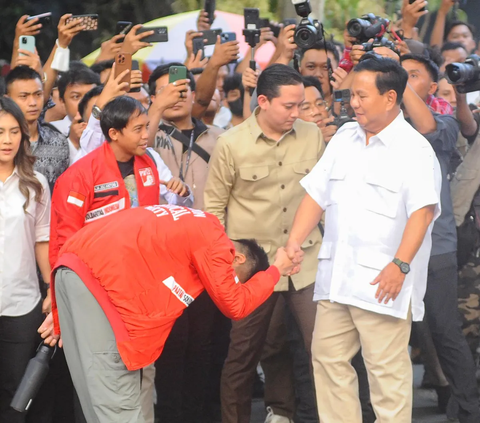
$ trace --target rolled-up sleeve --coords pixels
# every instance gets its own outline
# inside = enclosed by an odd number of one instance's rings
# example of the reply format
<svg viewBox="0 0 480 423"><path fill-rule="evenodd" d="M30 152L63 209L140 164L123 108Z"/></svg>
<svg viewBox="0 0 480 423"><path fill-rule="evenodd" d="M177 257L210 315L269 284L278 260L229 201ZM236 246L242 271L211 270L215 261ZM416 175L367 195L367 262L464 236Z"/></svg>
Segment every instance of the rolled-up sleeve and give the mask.
<svg viewBox="0 0 480 423"><path fill-rule="evenodd" d="M430 133L424 134L424 136L432 146L436 153L446 153L451 154L456 149L456 145L460 129L458 121L453 116L447 115L434 115L437 127L436 131Z"/></svg>
<svg viewBox="0 0 480 423"><path fill-rule="evenodd" d="M50 237L50 212L51 208L50 191L47 180L43 175L36 173L37 179L41 182L43 190L42 192L41 201L37 203L36 207L35 224L35 242L48 242Z"/></svg>

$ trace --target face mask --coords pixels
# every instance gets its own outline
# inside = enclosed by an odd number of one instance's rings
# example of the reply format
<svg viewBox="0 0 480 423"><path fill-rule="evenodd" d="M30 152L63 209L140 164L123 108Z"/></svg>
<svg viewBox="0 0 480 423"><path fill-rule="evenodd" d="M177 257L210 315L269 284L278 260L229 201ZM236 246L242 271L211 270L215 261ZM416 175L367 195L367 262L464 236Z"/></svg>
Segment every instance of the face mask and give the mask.
<svg viewBox="0 0 480 423"><path fill-rule="evenodd" d="M237 98L239 99L229 102L228 103L229 108L233 115L237 116L238 117L243 117L243 99L241 98Z"/></svg>

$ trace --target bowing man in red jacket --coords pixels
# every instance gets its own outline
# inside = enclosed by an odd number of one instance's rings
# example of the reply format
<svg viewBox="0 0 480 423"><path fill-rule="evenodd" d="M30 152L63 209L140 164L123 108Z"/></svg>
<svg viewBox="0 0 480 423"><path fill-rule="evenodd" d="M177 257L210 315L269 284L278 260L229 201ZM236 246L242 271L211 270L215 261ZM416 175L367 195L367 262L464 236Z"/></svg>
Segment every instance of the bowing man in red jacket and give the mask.
<svg viewBox="0 0 480 423"><path fill-rule="evenodd" d="M158 205L130 209L84 227L67 241L61 251L53 271L52 302L55 332L44 323L43 335L47 343L55 344L61 327L66 358L87 423L103 423L117 421L124 423L144 423L140 403L141 369L155 361L161 354L164 344L175 321L204 289L223 313L233 319L241 319L253 311L270 296L281 275L295 273L301 256L293 263L288 257L284 249L279 249L274 264L269 267L266 253L252 240L231 241L216 217L205 212L174 205Z"/></svg>

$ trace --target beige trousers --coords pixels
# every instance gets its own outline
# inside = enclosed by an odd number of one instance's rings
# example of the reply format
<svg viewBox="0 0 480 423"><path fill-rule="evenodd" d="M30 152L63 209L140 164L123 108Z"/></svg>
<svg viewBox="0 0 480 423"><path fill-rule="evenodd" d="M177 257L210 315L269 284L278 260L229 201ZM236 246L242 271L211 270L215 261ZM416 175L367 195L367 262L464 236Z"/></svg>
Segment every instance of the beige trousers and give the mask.
<svg viewBox="0 0 480 423"><path fill-rule="evenodd" d="M376 423L410 423L412 418L413 374L408 349L411 327L411 317L404 320L368 311L355 307L327 301L319 301L317 311L312 346L312 356L314 371L314 377L320 421L324 423L362 423L362 417L356 372L351 365L351 360L361 347L369 379L371 400L377 418Z"/></svg>

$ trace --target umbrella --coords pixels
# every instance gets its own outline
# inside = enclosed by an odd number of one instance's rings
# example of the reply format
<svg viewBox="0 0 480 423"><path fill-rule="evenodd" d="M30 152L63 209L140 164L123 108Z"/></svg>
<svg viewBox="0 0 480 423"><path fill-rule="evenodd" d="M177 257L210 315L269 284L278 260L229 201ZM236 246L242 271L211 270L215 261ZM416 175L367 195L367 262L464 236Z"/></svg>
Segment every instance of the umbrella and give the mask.
<svg viewBox="0 0 480 423"><path fill-rule="evenodd" d="M145 27L168 26L168 31L169 41L165 43L154 43L152 47L145 48L136 53L133 58L139 61L141 68L144 72L149 73L158 65L175 61L182 62L186 59L186 51L184 46L185 34L188 30L196 29L196 21L200 10L197 10L159 18L144 24ZM212 25L212 29L220 28L225 32L235 32L240 43L240 56L243 58L249 46L245 41L242 31L244 26L244 16L226 12L216 11L216 18ZM274 47L272 43L267 43L257 50L256 57L257 62L263 68L267 65L274 51ZM96 50L84 58L83 62L90 66L93 64L100 50ZM206 55L209 56L213 50L213 46L206 46Z"/></svg>

